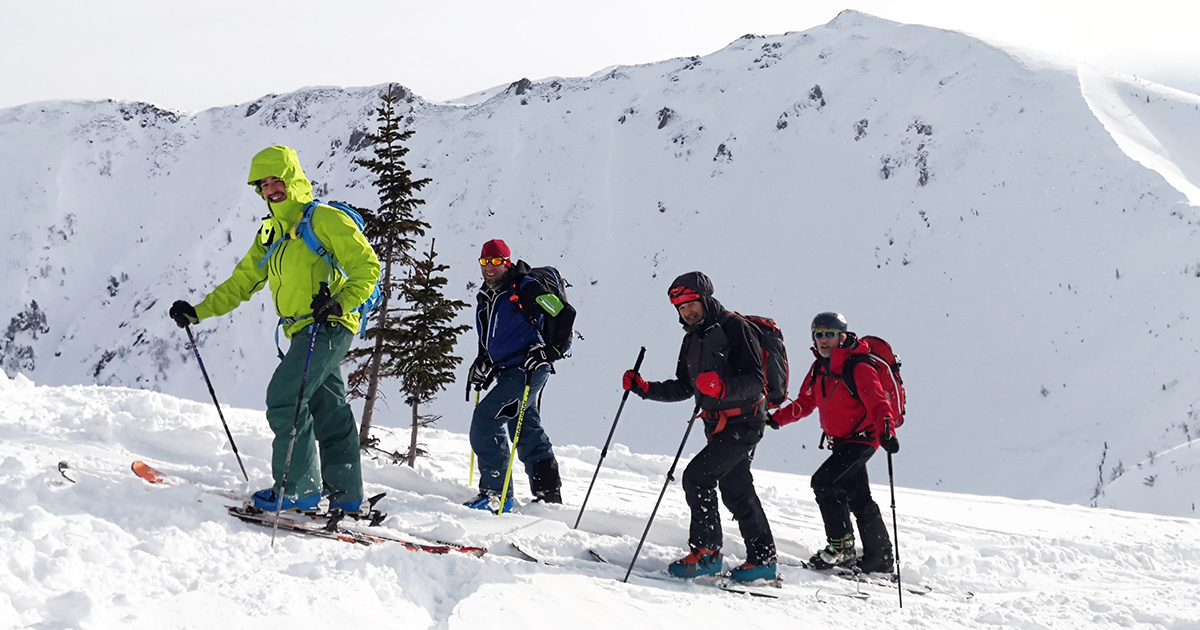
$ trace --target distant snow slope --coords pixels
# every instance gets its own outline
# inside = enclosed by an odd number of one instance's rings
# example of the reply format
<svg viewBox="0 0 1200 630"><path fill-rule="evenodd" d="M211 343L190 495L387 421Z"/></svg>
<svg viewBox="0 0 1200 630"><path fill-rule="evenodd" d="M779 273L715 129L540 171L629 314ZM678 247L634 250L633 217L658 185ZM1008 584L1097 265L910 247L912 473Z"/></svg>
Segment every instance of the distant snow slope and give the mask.
<svg viewBox="0 0 1200 630"><path fill-rule="evenodd" d="M850 11L823 27L779 36L748 36L709 56L618 67L593 77L516 83L483 101L457 106L433 105L412 94L401 101L412 136L408 165L434 182L421 193L455 297L473 301L479 245L503 237L521 259L558 266L573 285L568 294L580 313L574 357L560 363L543 400L550 435L559 444L602 445L620 396L619 377L646 345L645 376L659 380L673 374L681 330L663 293L675 275L698 268L711 276L726 307L776 318L790 341L793 394L809 364L807 325L816 311L841 310L856 331L888 338L902 355L911 405L897 472L905 486L1195 515L1197 410L1200 356L1192 296L1200 281L1194 190L1200 174L1193 141L1200 129L1195 97L1132 79L1015 55L961 34L886 21ZM3 369L48 384L95 383L147 388L206 402L207 389L166 309L174 299L197 300L224 278L249 245L265 208L244 183L248 161L257 150L277 142L296 147L320 197L377 204L362 158L382 87L348 89L316 88L185 116L136 102L47 102L0 110L0 184L9 199L0 212L11 234L0 254L7 275L0 316L10 320L0 344ZM275 357L271 301L258 295L233 315L196 326L216 392L227 403L258 409ZM636 452L674 454L689 408L634 400L626 407L615 440ZM758 469L809 474L823 458L815 419L770 435L757 451ZM430 407L446 430L464 432L470 417L458 383ZM378 426L402 428L408 413L398 405L382 408ZM473 356L475 339L467 335L459 354Z"/></svg>

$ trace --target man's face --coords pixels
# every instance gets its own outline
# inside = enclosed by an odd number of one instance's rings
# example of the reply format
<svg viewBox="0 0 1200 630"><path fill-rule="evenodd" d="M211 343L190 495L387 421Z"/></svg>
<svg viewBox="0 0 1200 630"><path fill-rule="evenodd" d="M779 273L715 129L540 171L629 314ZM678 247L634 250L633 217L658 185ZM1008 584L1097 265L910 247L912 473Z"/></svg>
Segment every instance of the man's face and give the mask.
<svg viewBox="0 0 1200 630"><path fill-rule="evenodd" d="M506 258L495 257L491 258L480 258L482 276L487 284L494 288L496 284L507 271L509 267L509 262Z"/></svg>
<svg viewBox="0 0 1200 630"><path fill-rule="evenodd" d="M687 325L693 326L699 323L704 317L704 309L701 300L694 300L678 305L677 308L680 316Z"/></svg>
<svg viewBox="0 0 1200 630"><path fill-rule="evenodd" d="M813 330L814 343L819 355L825 358L830 358L833 349L837 347L842 342L843 335L840 331L825 329Z"/></svg>
<svg viewBox="0 0 1200 630"><path fill-rule="evenodd" d="M260 180L260 186L262 197L271 203L279 203L287 199L286 183L280 178L269 176Z"/></svg>

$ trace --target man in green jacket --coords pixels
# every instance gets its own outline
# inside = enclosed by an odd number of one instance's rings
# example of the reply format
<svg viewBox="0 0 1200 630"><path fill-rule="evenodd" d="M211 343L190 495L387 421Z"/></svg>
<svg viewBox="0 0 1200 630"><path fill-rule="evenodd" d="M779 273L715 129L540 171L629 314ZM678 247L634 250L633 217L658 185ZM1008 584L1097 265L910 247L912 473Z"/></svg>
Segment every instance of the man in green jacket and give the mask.
<svg viewBox="0 0 1200 630"><path fill-rule="evenodd" d="M337 264L336 268L308 247L296 230L306 204L313 200L312 188L293 149L276 145L259 152L252 160L248 181L265 200L270 211L249 250L229 277L195 306L181 300L174 303L168 314L181 327L230 312L268 283L286 336L299 342L290 344L266 390L267 419L274 434L272 464L274 485L252 495L257 508L273 511L281 494L283 509L316 510L323 494L329 498L329 508L358 513L363 496L357 423L347 401L340 365L361 322L355 309L368 299L380 274L380 263L365 236L344 212L321 204L312 212L312 228ZM281 489L294 421L298 425L285 487ZM302 400L300 389L306 361L309 367Z"/></svg>

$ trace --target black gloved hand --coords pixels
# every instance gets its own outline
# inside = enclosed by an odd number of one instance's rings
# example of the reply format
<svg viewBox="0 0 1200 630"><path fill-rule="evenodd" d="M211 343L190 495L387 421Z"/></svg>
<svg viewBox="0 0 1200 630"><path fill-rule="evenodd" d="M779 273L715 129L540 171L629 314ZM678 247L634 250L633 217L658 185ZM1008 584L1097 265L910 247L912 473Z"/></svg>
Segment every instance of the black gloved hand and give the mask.
<svg viewBox="0 0 1200 630"><path fill-rule="evenodd" d="M481 353L474 361L470 367L469 376L469 384L474 386L478 389L486 389L492 379L494 366L488 357Z"/></svg>
<svg viewBox="0 0 1200 630"><path fill-rule="evenodd" d="M334 299L330 294L327 283L321 283L321 287L318 293L314 296L310 306L312 308L314 320L318 323L325 324L330 318L337 318L343 316L343 310L341 304Z"/></svg>
<svg viewBox="0 0 1200 630"><path fill-rule="evenodd" d="M885 451L890 454L896 454L900 449L900 445L897 437L893 434L887 434L881 439L880 444Z"/></svg>
<svg viewBox="0 0 1200 630"><path fill-rule="evenodd" d="M553 348L548 346L540 345L528 349L523 367L528 374L531 374L541 367L551 365L552 362L560 357L559 353Z"/></svg>
<svg viewBox="0 0 1200 630"><path fill-rule="evenodd" d="M766 426L770 428L775 430L779 430L780 426L771 413L766 421Z"/></svg>
<svg viewBox="0 0 1200 630"><path fill-rule="evenodd" d="M169 309L169 316L180 328L184 328L190 324L196 324L200 321L193 306L187 302L182 300L176 300Z"/></svg>

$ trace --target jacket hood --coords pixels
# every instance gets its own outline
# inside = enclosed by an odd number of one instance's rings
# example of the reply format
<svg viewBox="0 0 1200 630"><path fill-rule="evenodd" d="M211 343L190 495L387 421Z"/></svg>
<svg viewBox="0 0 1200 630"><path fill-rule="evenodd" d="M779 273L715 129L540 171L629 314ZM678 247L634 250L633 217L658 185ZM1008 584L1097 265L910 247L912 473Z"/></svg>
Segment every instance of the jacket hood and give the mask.
<svg viewBox="0 0 1200 630"><path fill-rule="evenodd" d="M674 297L678 291L677 287L681 287L688 292L696 293L701 298L712 297L714 290L713 285L710 279L704 273L697 271L693 271L678 276L672 283L668 291L669 297Z"/></svg>
<svg viewBox="0 0 1200 630"><path fill-rule="evenodd" d="M691 292L697 294L705 312L704 317L695 327L689 327L685 321L680 316L679 321L686 330L702 330L721 320L726 311L722 305L713 296L714 289L712 281L704 274L698 271L693 271L678 276L672 283L667 296L674 298L680 291L679 286L686 292Z"/></svg>
<svg viewBox="0 0 1200 630"><path fill-rule="evenodd" d="M253 157L248 178L248 184L255 186L256 192L262 194L257 182L267 177L277 177L285 182L287 191L287 200L277 204L267 203L273 216L290 223L299 219L300 211L306 204L314 199L311 184L301 167L297 153L290 147L278 145L264 149Z"/></svg>

